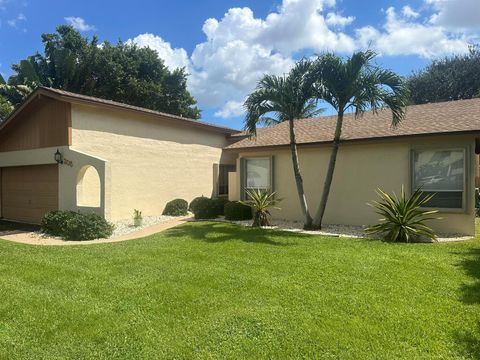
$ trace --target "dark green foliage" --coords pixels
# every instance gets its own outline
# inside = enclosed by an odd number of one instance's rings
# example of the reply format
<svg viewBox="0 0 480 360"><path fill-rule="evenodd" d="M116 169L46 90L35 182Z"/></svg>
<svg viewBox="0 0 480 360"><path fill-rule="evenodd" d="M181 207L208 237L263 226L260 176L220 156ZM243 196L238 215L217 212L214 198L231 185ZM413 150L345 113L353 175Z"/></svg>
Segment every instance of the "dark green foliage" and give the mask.
<svg viewBox="0 0 480 360"><path fill-rule="evenodd" d="M420 208L428 202L434 195L423 196L421 189L417 189L410 197L406 196L403 186L399 198L395 193L391 196L382 190L377 190L381 200L380 202L374 201L371 205L382 218L382 222L366 229L366 233L371 234L380 234L386 241L399 242L410 242L420 240L422 237L430 240L435 241L436 237L432 229L427 226L425 223L436 218L431 216L439 211L437 210L421 210Z"/></svg>
<svg viewBox="0 0 480 360"><path fill-rule="evenodd" d="M195 219L213 219L219 216L218 203L213 199L205 197L200 197L193 200L196 200L191 211L194 213Z"/></svg>
<svg viewBox="0 0 480 360"><path fill-rule="evenodd" d="M225 205L229 202L227 198L223 197L217 197L219 198L214 198L212 199L215 213L219 215L224 215L224 209Z"/></svg>
<svg viewBox="0 0 480 360"><path fill-rule="evenodd" d="M134 45L118 42L115 46L106 41L99 48L98 39L94 37L90 40L71 27L64 25L57 27L57 33L41 35L44 48L44 54L38 53L12 65L15 74L8 79L8 85L28 85L33 88L40 85L57 88L87 95L103 98L195 119L200 118L200 110L195 106L196 102L188 91L186 86L187 74L185 69L168 69L162 60L158 58L158 53L150 48L139 48Z"/></svg>
<svg viewBox="0 0 480 360"><path fill-rule="evenodd" d="M43 218L41 224L42 231L48 235L61 237L66 240L91 240L101 238L108 238L113 232L114 226L98 215L92 213L88 214L79 213L72 211L53 211L46 214Z"/></svg>
<svg viewBox="0 0 480 360"><path fill-rule="evenodd" d="M42 232L52 236L63 236L66 222L75 216L76 216L77 212L67 211L53 211L46 213L43 217L41 221L41 228Z"/></svg>
<svg viewBox="0 0 480 360"><path fill-rule="evenodd" d="M186 200L182 199L174 199L166 204L165 208L162 214L162 215L175 216L183 216L188 214L188 203Z"/></svg>
<svg viewBox="0 0 480 360"><path fill-rule="evenodd" d="M190 211L194 214L197 207L197 205L203 201L203 199L208 199L208 198L202 195L202 196L194 198L190 203L188 209Z"/></svg>
<svg viewBox="0 0 480 360"><path fill-rule="evenodd" d="M476 97L480 97L480 52L478 44L470 47L469 53L465 55L457 55L434 60L424 69L414 74L408 78L408 84L411 95L411 101L415 104L465 99L470 99Z"/></svg>
<svg viewBox="0 0 480 360"><path fill-rule="evenodd" d="M0 122L6 119L13 109L13 107L11 103L4 97L0 95Z"/></svg>
<svg viewBox="0 0 480 360"><path fill-rule="evenodd" d="M249 206L236 201L233 201L225 204L224 211L225 219L234 221L247 220L251 220L253 217L252 212L252 208Z"/></svg>

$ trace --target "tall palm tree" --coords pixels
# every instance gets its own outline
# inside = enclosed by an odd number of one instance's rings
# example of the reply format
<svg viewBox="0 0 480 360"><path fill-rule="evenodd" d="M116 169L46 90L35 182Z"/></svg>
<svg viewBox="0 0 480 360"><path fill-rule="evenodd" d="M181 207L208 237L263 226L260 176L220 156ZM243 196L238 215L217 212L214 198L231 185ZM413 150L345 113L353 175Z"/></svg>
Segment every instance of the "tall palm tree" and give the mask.
<svg viewBox="0 0 480 360"><path fill-rule="evenodd" d="M337 112L337 118L331 154L324 184L321 200L313 221L313 227L317 229L321 228L335 168L342 130L343 121L345 112L352 110L357 118L365 112L369 110L375 113L380 109L389 108L392 112L392 126L397 126L403 119L405 115L405 107L408 101L408 92L406 84L400 76L389 70L382 69L374 64L373 60L376 55L373 51L368 50L355 53L345 60L333 54L326 54L318 57L314 62L311 73L315 80L315 96L317 100L324 101L331 105Z"/></svg>
<svg viewBox="0 0 480 360"><path fill-rule="evenodd" d="M312 220L305 195L303 183L298 156L295 129L295 120L303 118L313 117L319 114L323 110L317 108L317 102L313 97L313 79L309 74L312 64L309 60L300 60L287 75L281 76L265 75L258 83L256 88L247 98L244 104L246 111L245 130L252 135L255 136L257 126L262 125L267 126L287 121L289 125L290 147L295 180L300 203L304 218L304 224L305 228L310 228L312 224Z"/></svg>

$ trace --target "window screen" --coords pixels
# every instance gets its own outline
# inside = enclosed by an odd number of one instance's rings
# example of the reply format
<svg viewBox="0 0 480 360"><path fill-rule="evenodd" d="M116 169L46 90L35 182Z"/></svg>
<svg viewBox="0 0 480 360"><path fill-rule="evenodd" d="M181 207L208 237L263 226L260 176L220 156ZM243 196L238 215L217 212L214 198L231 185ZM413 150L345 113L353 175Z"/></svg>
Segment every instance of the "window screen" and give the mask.
<svg viewBox="0 0 480 360"><path fill-rule="evenodd" d="M429 207L448 208L463 208L464 191L465 183L465 153L463 149L457 150L423 150L414 152L413 177L413 186L414 190L421 188L426 195L431 194L435 194L431 200L425 205Z"/></svg>

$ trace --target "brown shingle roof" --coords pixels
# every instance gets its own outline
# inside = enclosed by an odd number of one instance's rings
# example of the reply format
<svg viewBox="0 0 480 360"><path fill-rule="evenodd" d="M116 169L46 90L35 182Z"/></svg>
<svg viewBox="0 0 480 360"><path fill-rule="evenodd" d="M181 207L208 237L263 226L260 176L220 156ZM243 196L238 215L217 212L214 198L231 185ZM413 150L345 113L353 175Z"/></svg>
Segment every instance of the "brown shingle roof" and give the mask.
<svg viewBox="0 0 480 360"><path fill-rule="evenodd" d="M363 140L407 136L451 133L480 132L480 99L472 99L468 100L462 100L411 106L407 107L406 117L402 123L394 129L391 125L392 115L390 110L381 110L375 115L371 111L356 119L351 113L345 116L341 139L345 141ZM296 120L296 127L297 142L301 144L318 143L327 143L333 140L336 116L322 116L324 117ZM271 127L258 129L256 138L244 138L228 146L227 149L236 149L288 145L289 141L288 123L284 122ZM241 134L237 134L230 137L233 139Z"/></svg>

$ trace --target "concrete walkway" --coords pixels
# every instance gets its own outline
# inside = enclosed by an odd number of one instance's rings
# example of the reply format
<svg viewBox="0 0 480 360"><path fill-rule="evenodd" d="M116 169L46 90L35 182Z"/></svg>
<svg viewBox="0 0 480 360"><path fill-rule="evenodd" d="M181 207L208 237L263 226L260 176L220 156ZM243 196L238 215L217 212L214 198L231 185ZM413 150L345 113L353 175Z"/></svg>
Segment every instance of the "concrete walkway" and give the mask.
<svg viewBox="0 0 480 360"><path fill-rule="evenodd" d="M124 241L145 237L171 228L182 224L192 219L187 215L185 217L180 217L167 221L136 231L115 238L79 241L69 241L56 238L47 237L37 232L13 231L8 231L0 232L0 239L21 243L35 245L61 246L70 245L84 245L108 243Z"/></svg>

